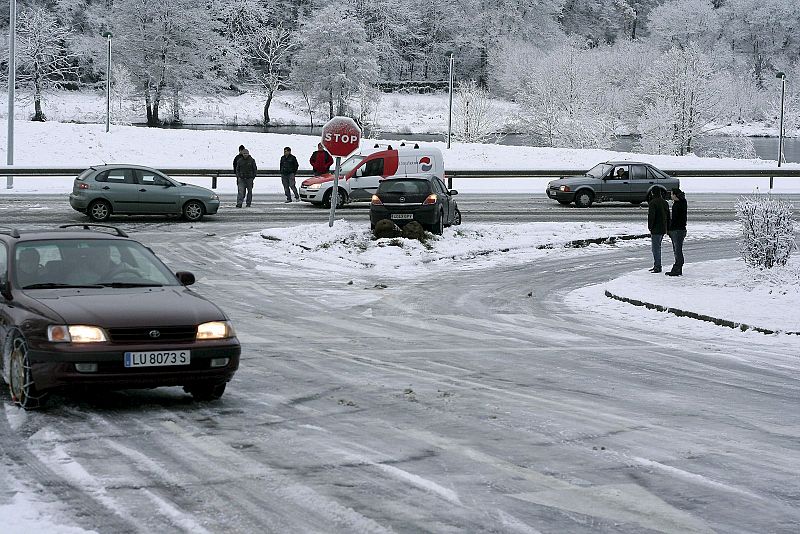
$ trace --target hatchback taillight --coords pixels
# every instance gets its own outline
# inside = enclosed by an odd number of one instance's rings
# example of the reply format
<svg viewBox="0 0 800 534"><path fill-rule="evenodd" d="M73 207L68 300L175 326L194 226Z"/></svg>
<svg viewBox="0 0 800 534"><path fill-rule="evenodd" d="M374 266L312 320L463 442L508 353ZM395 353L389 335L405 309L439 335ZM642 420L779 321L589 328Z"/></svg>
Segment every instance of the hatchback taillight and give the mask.
<svg viewBox="0 0 800 534"><path fill-rule="evenodd" d="M437 199L437 195L435 194L431 194L424 200L423 205L431 205L436 203Z"/></svg>
<svg viewBox="0 0 800 534"><path fill-rule="evenodd" d="M82 182L77 185L78 189L89 189L89 185L85 183Z"/></svg>
<svg viewBox="0 0 800 534"><path fill-rule="evenodd" d="M371 204L374 205L383 205L383 204L380 198L376 195L372 195Z"/></svg>

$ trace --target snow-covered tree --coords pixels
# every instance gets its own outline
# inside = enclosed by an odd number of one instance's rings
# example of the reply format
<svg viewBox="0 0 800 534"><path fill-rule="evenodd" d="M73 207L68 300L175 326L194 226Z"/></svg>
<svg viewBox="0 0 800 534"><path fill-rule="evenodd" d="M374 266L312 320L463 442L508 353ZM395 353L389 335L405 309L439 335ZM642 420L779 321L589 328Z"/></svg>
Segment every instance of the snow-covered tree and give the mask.
<svg viewBox="0 0 800 534"><path fill-rule="evenodd" d="M739 251L747 265L760 269L770 269L777 265L786 265L792 252L797 248L795 237L793 215L793 207L790 203L771 196L752 196L739 198L736 205L736 213L737 219L741 225L741 235L739 241Z"/></svg>
<svg viewBox="0 0 800 534"><path fill-rule="evenodd" d="M266 26L252 29L249 33L242 35L240 39L243 44L243 54L247 62L245 70L249 71L251 78L260 90L264 92L266 99L263 109L263 120L265 125L269 125L270 121L269 109L275 93L282 87L286 85L289 78L289 67L288 62L291 50L296 46L291 33L281 22L274 26Z"/></svg>
<svg viewBox="0 0 800 534"><path fill-rule="evenodd" d="M313 12L311 16L303 25L297 39L299 50L293 57L292 82L310 93L311 101L327 103L330 117L345 114L351 99L361 86L377 84L379 72L376 47L369 42L362 21L347 6L337 5L331 5Z"/></svg>
<svg viewBox="0 0 800 534"><path fill-rule="evenodd" d="M615 120L607 111L597 106L598 98L607 83L616 81L605 73L599 73L588 58L593 56L590 51L579 48L575 40L529 60L518 99L522 112L521 125L538 142L546 146L582 148L601 148L610 146L615 135Z"/></svg>
<svg viewBox="0 0 800 534"><path fill-rule="evenodd" d="M468 143L480 143L499 138L504 125L501 117L489 93L485 88L478 86L477 81L471 80L467 82L460 82L455 91L453 105L453 117L452 132L453 138L457 141Z"/></svg>
<svg viewBox="0 0 800 534"><path fill-rule="evenodd" d="M219 19L214 10L190 0L116 0L114 7L116 14L114 31L116 48L124 63L137 79L144 96L148 125L154 126L160 124L159 109L166 95L171 94L174 102L179 91L195 86L205 86L215 80L222 80L227 72L225 53L229 48L221 36ZM173 110L180 109L173 105Z"/></svg>
<svg viewBox="0 0 800 534"><path fill-rule="evenodd" d="M71 35L68 29L59 22L55 15L41 5L20 8L17 29L17 46L16 59L17 65L16 80L19 85L30 92L34 105L33 121L46 121L42 108L43 91L49 88L59 88L78 73L77 56L70 48Z"/></svg>
<svg viewBox="0 0 800 534"><path fill-rule="evenodd" d="M710 82L714 78L713 66L704 53L693 42L683 48L673 48L667 52L651 66L641 79L642 96L641 111L642 118L649 117L654 119L644 124L640 121L643 146L656 142L661 146L664 133L660 131L656 134L656 129L664 129L669 132L672 138L672 154L683 155L693 152L695 139L704 133L706 126L716 118L720 97ZM647 137L655 134L659 137L659 141L652 141Z"/></svg>
<svg viewBox="0 0 800 534"><path fill-rule="evenodd" d="M669 0L650 11L647 27L651 39L663 48L669 48L673 46L686 47L690 42L699 43L710 43L718 37L720 26L719 17L710 0Z"/></svg>

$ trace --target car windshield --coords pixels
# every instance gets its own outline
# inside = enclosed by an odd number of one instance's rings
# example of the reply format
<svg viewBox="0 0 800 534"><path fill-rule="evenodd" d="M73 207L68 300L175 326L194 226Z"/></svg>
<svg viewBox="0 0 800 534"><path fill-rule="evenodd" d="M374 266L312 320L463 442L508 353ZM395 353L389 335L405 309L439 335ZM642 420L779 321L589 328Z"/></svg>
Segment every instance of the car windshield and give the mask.
<svg viewBox="0 0 800 534"><path fill-rule="evenodd" d="M378 189L378 194L428 194L430 191L430 183L428 180L414 179L393 179L389 180L385 180L380 183Z"/></svg>
<svg viewBox="0 0 800 534"><path fill-rule="evenodd" d="M357 155L349 157L341 166L340 171L341 175L346 175L362 162L365 158L364 156Z"/></svg>
<svg viewBox="0 0 800 534"><path fill-rule="evenodd" d="M614 166L606 163L601 163L589 170L586 174L593 177L598 179L605 175Z"/></svg>
<svg viewBox="0 0 800 534"><path fill-rule="evenodd" d="M13 275L16 287L26 289L40 289L74 287L151 287L180 285L173 273L144 246L134 241L103 239L62 239L25 242L15 247Z"/></svg>

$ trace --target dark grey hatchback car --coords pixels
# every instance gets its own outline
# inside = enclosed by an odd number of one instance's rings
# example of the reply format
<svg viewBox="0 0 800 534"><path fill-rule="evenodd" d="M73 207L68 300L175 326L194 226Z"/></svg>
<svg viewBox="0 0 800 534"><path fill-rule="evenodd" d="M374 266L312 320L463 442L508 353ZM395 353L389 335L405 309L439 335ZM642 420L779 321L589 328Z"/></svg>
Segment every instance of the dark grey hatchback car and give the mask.
<svg viewBox="0 0 800 534"><path fill-rule="evenodd" d="M115 214L140 215L178 215L191 222L198 221L205 215L212 215L217 213L220 203L218 195L209 189L176 181L158 170L138 165L113 164L93 166L81 173L75 180L69 199L72 208L89 216L92 220L100 222L105 221Z"/></svg>
<svg viewBox="0 0 800 534"><path fill-rule="evenodd" d="M238 367L241 348L229 319L215 304L185 287L194 283L194 276L187 272L172 273L149 249L112 226L102 231L88 230L103 225L66 225L54 230L21 230L0 228L0 378L8 384L13 401L24 408L38 407L50 391L91 388L119 389L181 386L198 400L219 399Z"/></svg>
<svg viewBox="0 0 800 534"><path fill-rule="evenodd" d="M442 235L444 227L461 224L461 213L453 197L459 193L455 190L448 190L445 184L437 176L424 174L395 176L383 179L380 183L370 205L370 220L372 229L381 219L388 219L401 226L416 220L425 228L438 235Z"/></svg>

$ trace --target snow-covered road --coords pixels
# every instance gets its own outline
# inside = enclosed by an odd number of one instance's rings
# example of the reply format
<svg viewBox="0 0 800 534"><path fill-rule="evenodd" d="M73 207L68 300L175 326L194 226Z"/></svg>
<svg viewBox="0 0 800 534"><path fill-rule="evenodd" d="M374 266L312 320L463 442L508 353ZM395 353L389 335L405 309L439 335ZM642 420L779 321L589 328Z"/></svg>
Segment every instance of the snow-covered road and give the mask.
<svg viewBox="0 0 800 534"><path fill-rule="evenodd" d="M106 532L674 532L796 532L800 523L797 499L800 489L799 340L661 322L637 312L626 317L581 307L571 291L607 280L642 266L647 252L629 248L586 251L554 250L524 265L442 273L423 279L338 278L259 270L252 257L228 247L242 227L169 224L169 230L136 233L175 269L198 273L197 290L215 300L231 315L243 344L242 367L220 402L195 404L177 388L68 397L46 412L26 413L8 406L0 419L0 452L6 483L0 498L0 512L13 493L35 501L52 524ZM730 240L687 242L687 258L708 259L730 255Z"/></svg>

